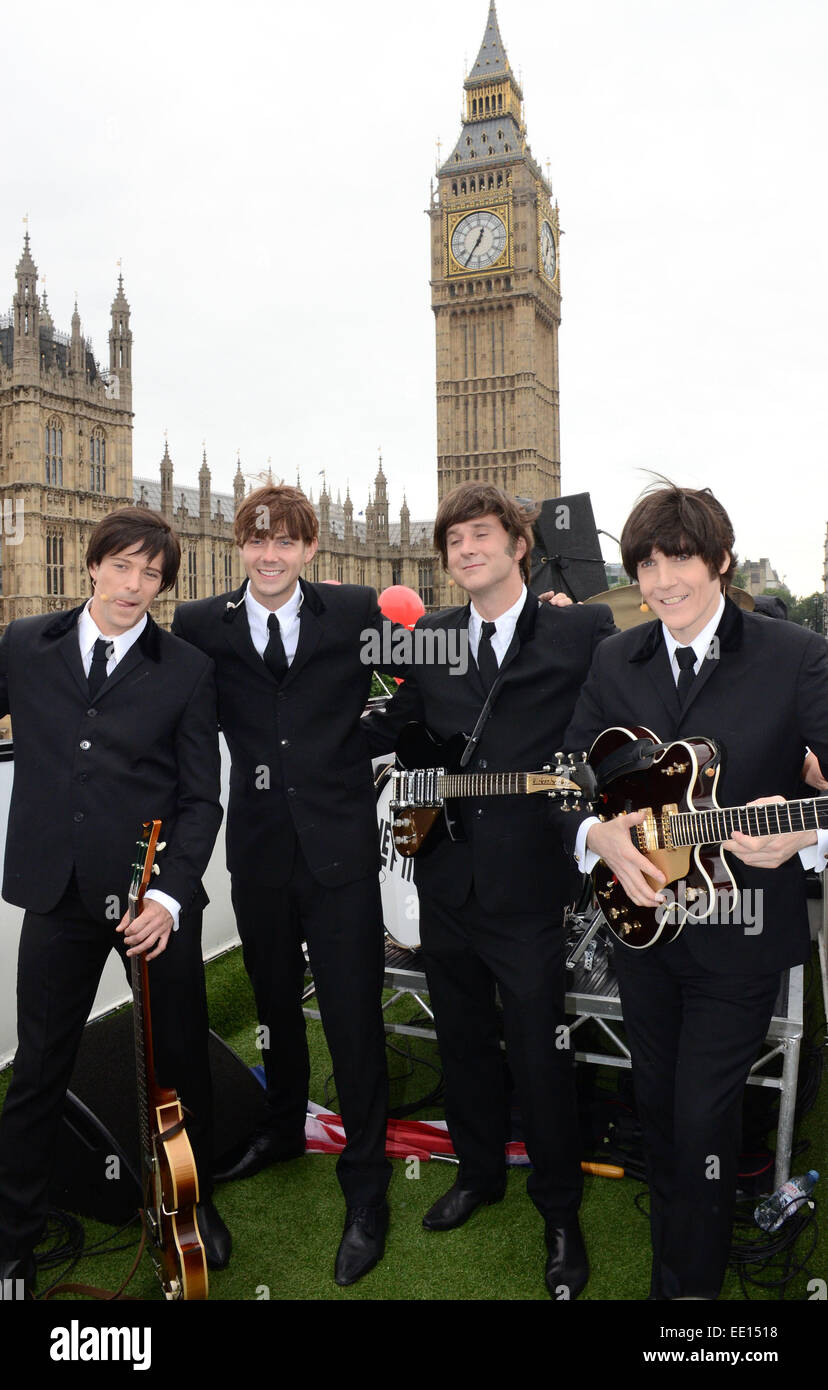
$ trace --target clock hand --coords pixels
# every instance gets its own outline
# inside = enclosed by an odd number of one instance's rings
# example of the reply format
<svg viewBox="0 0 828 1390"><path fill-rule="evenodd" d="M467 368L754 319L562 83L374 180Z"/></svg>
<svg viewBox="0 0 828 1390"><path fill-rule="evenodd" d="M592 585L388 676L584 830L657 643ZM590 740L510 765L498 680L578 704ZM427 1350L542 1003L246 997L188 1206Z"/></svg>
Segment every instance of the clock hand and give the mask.
<svg viewBox="0 0 828 1390"><path fill-rule="evenodd" d="M469 261L477 248L483 236L484 229L481 227L477 238L467 257L465 264L468 265Z"/></svg>

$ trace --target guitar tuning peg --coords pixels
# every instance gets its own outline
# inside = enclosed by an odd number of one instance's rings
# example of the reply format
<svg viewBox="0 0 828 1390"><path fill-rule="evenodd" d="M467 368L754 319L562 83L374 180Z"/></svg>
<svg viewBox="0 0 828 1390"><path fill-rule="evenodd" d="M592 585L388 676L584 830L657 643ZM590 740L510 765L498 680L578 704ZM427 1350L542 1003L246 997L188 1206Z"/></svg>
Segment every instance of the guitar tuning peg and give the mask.
<svg viewBox="0 0 828 1390"><path fill-rule="evenodd" d="M159 842L156 846L156 854L162 852L166 847L166 842Z"/></svg>
<svg viewBox="0 0 828 1390"><path fill-rule="evenodd" d="M556 751L554 757L555 755L555 761L559 763L563 761L564 755L563 751Z"/></svg>
<svg viewBox="0 0 828 1390"><path fill-rule="evenodd" d="M545 773L551 773L552 769L550 764L543 764L542 771Z"/></svg>
<svg viewBox="0 0 828 1390"><path fill-rule="evenodd" d="M160 869L157 864L153 864L152 869L152 873L156 875L160 875Z"/></svg>

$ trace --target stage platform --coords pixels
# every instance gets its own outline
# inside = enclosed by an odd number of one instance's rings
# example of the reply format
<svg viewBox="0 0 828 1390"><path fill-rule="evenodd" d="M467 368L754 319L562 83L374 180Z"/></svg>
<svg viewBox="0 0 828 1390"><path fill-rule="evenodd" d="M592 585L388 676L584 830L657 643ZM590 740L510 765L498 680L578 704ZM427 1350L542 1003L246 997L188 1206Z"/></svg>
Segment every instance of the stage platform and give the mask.
<svg viewBox="0 0 828 1390"><path fill-rule="evenodd" d="M599 942L589 969L581 959L568 973L566 1008L570 1031L576 1046L575 1057L580 1064L631 1069L630 1055L621 1032L623 1017L617 982L607 949ZM803 969L802 965L783 973L780 991L762 1054L752 1069L748 1084L776 1089L780 1092L774 1183L775 1188L789 1179L801 1040L803 1036ZM383 1007L386 1011L405 995L411 996L423 1013L423 1021L408 1024L386 1021L387 1033L436 1038L420 953L403 948L387 938L385 949L385 987L392 992ZM589 1020L595 1021L605 1040L606 1051L577 1050L578 1030ZM306 1006L305 1016L319 1020L319 1011ZM312 983L306 991L306 1001L313 997Z"/></svg>

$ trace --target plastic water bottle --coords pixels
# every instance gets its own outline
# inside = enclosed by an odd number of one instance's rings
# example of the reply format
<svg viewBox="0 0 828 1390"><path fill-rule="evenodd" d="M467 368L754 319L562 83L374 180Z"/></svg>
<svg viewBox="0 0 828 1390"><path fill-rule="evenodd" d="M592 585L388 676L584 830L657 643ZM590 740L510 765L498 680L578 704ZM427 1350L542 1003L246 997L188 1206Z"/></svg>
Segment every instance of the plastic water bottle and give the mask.
<svg viewBox="0 0 828 1390"><path fill-rule="evenodd" d="M819 1177L818 1171L810 1170L805 1174L791 1179L758 1205L754 1212L754 1218L758 1226L767 1232L772 1232L778 1229L787 1218L795 1213L812 1191Z"/></svg>

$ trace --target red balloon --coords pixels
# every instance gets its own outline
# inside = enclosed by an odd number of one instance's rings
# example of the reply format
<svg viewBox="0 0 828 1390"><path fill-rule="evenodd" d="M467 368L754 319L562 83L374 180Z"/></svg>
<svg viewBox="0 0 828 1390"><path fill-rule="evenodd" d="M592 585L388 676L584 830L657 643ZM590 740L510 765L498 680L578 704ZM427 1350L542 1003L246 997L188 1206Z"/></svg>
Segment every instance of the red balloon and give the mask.
<svg viewBox="0 0 828 1390"><path fill-rule="evenodd" d="M413 628L417 620L425 614L425 607L417 592L405 585L391 585L379 594L379 606L384 615L409 629Z"/></svg>

